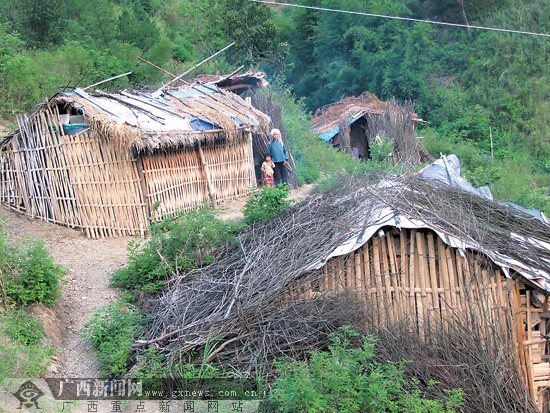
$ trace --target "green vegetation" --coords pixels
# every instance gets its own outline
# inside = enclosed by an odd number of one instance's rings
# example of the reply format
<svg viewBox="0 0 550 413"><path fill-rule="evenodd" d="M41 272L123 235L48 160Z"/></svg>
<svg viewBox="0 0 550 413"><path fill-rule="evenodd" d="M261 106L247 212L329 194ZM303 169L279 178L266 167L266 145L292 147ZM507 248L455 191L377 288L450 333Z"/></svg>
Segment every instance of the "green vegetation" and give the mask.
<svg viewBox="0 0 550 413"><path fill-rule="evenodd" d="M34 241L28 247L20 249L13 249L13 245L9 247L11 256L9 265L12 271L6 275L5 284L5 290L9 301L19 305L25 306L32 303L41 303L52 307L61 294L60 281L66 270L61 265L55 264L43 241ZM8 247L4 243L0 248Z"/></svg>
<svg viewBox="0 0 550 413"><path fill-rule="evenodd" d="M137 309L124 299L100 308L85 325L83 331L93 346L97 351L102 373L119 378L127 372L129 360L132 350L132 344L140 331L144 320Z"/></svg>
<svg viewBox="0 0 550 413"><path fill-rule="evenodd" d="M476 184L490 185L496 199L511 201L549 213L550 170L547 163L550 158L550 122L548 106L550 70L547 63L550 51L547 40L541 37L452 28L361 16L293 8L282 8L279 17L285 24L279 36L290 45L285 80L292 86L296 96L303 96L305 107L310 110L339 99L343 95L358 95L366 89L383 99L414 100L418 114L430 122L430 128L418 131L420 135L433 137L428 148L433 155L456 153L461 159L466 176ZM550 31L549 9L539 0L524 2L509 0L498 2L468 2L463 10L460 5L466 3L445 1L346 0L337 4L340 9L452 22L498 27L546 33ZM302 4L326 7L335 7L329 0L301 0Z"/></svg>
<svg viewBox="0 0 550 413"><path fill-rule="evenodd" d="M13 113L32 110L37 103L66 85L82 87L117 74L132 71L132 75L101 85L104 89L158 87L165 74L137 59L139 55L173 73L180 73L231 42L236 42L232 49L200 68L200 72L230 72L240 65L266 71L276 90L276 99L284 105L283 117L300 182L306 183L344 173L361 173L373 167L351 161L325 144L315 144L317 138L308 134L310 112L320 106L368 90L384 100L413 100L419 115L431 123L418 134L433 136L438 143L429 147L433 156L451 152L467 156L462 161L467 177L490 186L496 198L512 201L550 213L547 194L550 183L550 120L549 116L550 74L548 41L543 37L449 27L300 8L274 7L242 0L165 0L100 0L92 3L81 0L44 0L38 7L29 0L0 0L0 101L0 116L13 125ZM550 11L543 0L487 2L473 1L466 3L447 0L344 0L335 5L331 0L296 0L299 4L364 12L546 33L550 32Z"/></svg>
<svg viewBox="0 0 550 413"><path fill-rule="evenodd" d="M54 353L53 349L40 343L45 334L40 323L32 318L25 308L28 304L37 303L53 306L60 294L60 281L65 272L64 268L54 263L42 240L20 245L12 241L0 227L0 379L7 377L40 376L50 364L50 358Z"/></svg>
<svg viewBox="0 0 550 413"><path fill-rule="evenodd" d="M26 312L22 310L10 310L0 318L0 322L4 325L2 331L9 337L26 346L37 344L39 340L43 338L44 332L41 324L35 320Z"/></svg>
<svg viewBox="0 0 550 413"><path fill-rule="evenodd" d="M290 194L290 188L286 185L280 184L276 187L265 186L261 188L259 193L255 193L250 196L246 203L243 213L245 219L245 223L250 225L256 223L262 222L281 214L283 212L295 201L286 199Z"/></svg>
<svg viewBox="0 0 550 413"><path fill-rule="evenodd" d="M93 2L79 0L0 0L0 118L14 127L14 113L33 110L36 104L65 86L80 87L132 70L132 75L101 85L105 89L158 87L164 74L137 59L138 55L173 73L180 73L234 40L235 46L199 71L229 73L240 65L268 72L275 100L282 104L286 137L295 160L299 183L321 182L325 187L342 175L361 174L392 168L385 160L390 145L383 143L372 148L373 161L357 162L309 133L310 113L320 106L368 90L384 100L414 100L418 114L431 123L417 132L432 155L455 153L460 157L465 175L475 185L489 185L495 198L550 212L550 98L550 51L547 38L439 26L297 8L273 7L241 0L98 0ZM311 411L336 410L353 412L368 391L374 392L379 406L386 402L398 409L452 411L460 406L458 394L452 392L446 400L433 401L423 397L421 390L403 379L401 364L375 364L373 340L366 338L362 348L351 348L336 340L327 352L314 352L309 363L281 364L281 375L272 398L285 411L301 411L303 403ZM149 240L130 243L128 266L116 272L111 284L132 291L160 292L168 278L213 262L217 248L233 240L243 224L218 220L211 211L200 210L154 225ZM544 0L469 1L459 2L452 0L342 0L336 7L347 10L550 33L550 10ZM63 273L39 241L26 248L15 245L0 232L0 292L4 305L19 307L38 302L52 306L59 295L59 283ZM133 306L123 302L101 310L86 328L100 355L105 373L120 375L127 366L130 346L143 321ZM6 313L0 321L7 345L0 346L0 372L39 374L50 350L38 346L39 328L16 310ZM289 207L286 188L265 188L248 202L245 217L247 224L261 221ZM327 396L323 369L335 372L333 380L346 381L353 370L361 366L360 380L341 392ZM151 350L142 355L140 375L160 374L161 355ZM333 0L295 0L301 4L333 8ZM375 372L385 379L375 388L370 374ZM198 373L182 363L182 375ZM368 411L374 407L362 405L356 409Z"/></svg>
<svg viewBox="0 0 550 413"><path fill-rule="evenodd" d="M375 358L375 349L376 337L359 337L357 333L344 327L340 332L331 336L331 344L327 351L312 350L308 362L282 361L276 363L279 376L274 383L268 399L278 412L306 412L310 413L333 412L377 412L401 412L454 413L459 412L463 402L463 393L459 390L448 390L444 398L438 399L427 397L417 381L406 379L404 363L378 362ZM438 383L429 383L427 390L436 386Z"/></svg>
<svg viewBox="0 0 550 413"><path fill-rule="evenodd" d="M146 241L135 240L129 243L129 265L114 272L111 282L111 286L124 288L128 290L142 290L152 292L157 292L161 290L168 279L177 274L212 263L214 258L213 253L219 247L233 240L236 233L242 228L239 223L231 221L224 221L217 218L212 210L204 208L187 212L180 217L172 219L168 218L151 227L151 238Z"/></svg>
<svg viewBox="0 0 550 413"><path fill-rule="evenodd" d="M14 377L38 377L47 369L50 364L50 358L56 353L51 347L39 345L23 345L15 341L9 340L2 338L0 341L0 381L5 378Z"/></svg>
<svg viewBox="0 0 550 413"><path fill-rule="evenodd" d="M26 245L19 245L13 242L5 233L0 227L0 284L2 290L4 305L26 306L32 303L41 303L52 307L60 295L60 282L65 270L61 265L55 264L43 241L33 241Z"/></svg>

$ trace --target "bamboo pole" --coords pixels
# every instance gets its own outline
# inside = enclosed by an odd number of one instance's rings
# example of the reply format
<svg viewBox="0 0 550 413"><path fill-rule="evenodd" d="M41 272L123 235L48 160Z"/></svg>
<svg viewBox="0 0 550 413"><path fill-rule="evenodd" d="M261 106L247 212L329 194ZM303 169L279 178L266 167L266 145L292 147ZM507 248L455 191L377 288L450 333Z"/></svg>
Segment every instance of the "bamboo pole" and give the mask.
<svg viewBox="0 0 550 413"><path fill-rule="evenodd" d="M165 88L167 88L172 84L179 80L184 76L200 66L205 63L212 59L218 55L236 44L237 43L233 42L232 43L226 46L209 57L198 63L194 66L180 75L176 77L172 80L163 86L163 88L159 89L159 91Z"/></svg>
<svg viewBox="0 0 550 413"><path fill-rule="evenodd" d="M380 238L379 246L380 250L381 262L382 287L384 302L385 311L388 319L388 323L393 323L395 319L394 311L395 309L393 304L391 280L391 270L388 257L387 242L388 235L387 234Z"/></svg>
<svg viewBox="0 0 550 413"><path fill-rule="evenodd" d="M109 78L93 84L81 89L83 91L84 91L92 87L97 86L101 84L105 83L109 81L114 80L121 77L126 76L132 73L131 71L118 75L114 76Z"/></svg>
<svg viewBox="0 0 550 413"><path fill-rule="evenodd" d="M424 233L420 232L416 232L415 236L416 242L418 262L417 277L417 284L420 288L420 292L417 295L417 305L419 308L419 322L422 340L428 340L430 336L429 312L432 308L431 295L429 297L426 290L426 284L429 273L425 248L425 242Z"/></svg>
<svg viewBox="0 0 550 413"><path fill-rule="evenodd" d="M409 279L410 291L409 289L410 308L414 311L415 315L416 326L418 334L422 337L422 330L421 326L422 316L422 303L417 303L418 299L416 292L416 273L418 265L418 258L415 247L416 231L411 229L409 236Z"/></svg>
<svg viewBox="0 0 550 413"><path fill-rule="evenodd" d="M372 238L373 248L373 258L372 256L374 275L374 286L375 290L376 306L378 314L379 320L379 328L382 328L386 326L385 308L384 304L385 300L384 297L382 278L380 267L381 262L380 251L380 239L376 236Z"/></svg>
<svg viewBox="0 0 550 413"><path fill-rule="evenodd" d="M432 319L436 319L441 320L441 313L440 304L439 289L437 272L436 261L436 256L434 236L432 232L427 233L428 249L428 256L429 268L430 282L432 290L432 306L433 310Z"/></svg>
<svg viewBox="0 0 550 413"><path fill-rule="evenodd" d="M438 237L437 240L439 272L441 283L443 290L444 298L442 301L442 305L441 312L444 326L447 326L448 315L450 315L452 311L452 303L450 287L449 273L447 265L447 261L446 252L447 247L441 238Z"/></svg>

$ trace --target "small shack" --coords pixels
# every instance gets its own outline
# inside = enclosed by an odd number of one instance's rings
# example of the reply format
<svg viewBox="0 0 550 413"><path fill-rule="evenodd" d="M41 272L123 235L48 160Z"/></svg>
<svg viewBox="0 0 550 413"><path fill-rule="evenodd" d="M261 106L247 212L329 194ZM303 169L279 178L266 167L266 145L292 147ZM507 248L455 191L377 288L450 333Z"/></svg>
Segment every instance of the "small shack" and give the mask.
<svg viewBox="0 0 550 413"><path fill-rule="evenodd" d="M145 347L152 342L164 353L178 358L182 351L201 359L204 348L213 336L219 344L208 353L207 361L252 370L282 356L303 360L309 350L327 345L327 334L343 324L389 337L392 344L409 360L414 357L413 348L428 349L426 364L437 379L458 387L467 387L473 403L482 407L470 411L504 411L503 406L518 406L523 411L547 411L550 398L550 313L548 296L550 292L550 225L510 205L503 205L439 181L420 175L407 178L386 177L378 183L356 182L333 193L315 196L297 205L283 215L261 225L256 225L243 234L238 245L228 247L216 263L171 281L163 296L151 303L152 322L136 347ZM415 348L411 336L420 343Z"/></svg>
<svg viewBox="0 0 550 413"><path fill-rule="evenodd" d="M257 135L268 135L270 119L237 95L220 89L213 85L196 85L154 93L122 92L109 94L98 91L90 94L79 88L70 93L59 93L42 104L33 114L18 117L19 127L0 142L0 202L10 208L30 216L83 230L91 238L139 234L143 235L149 223L207 202L225 201L246 195L255 182L252 142Z"/></svg>
<svg viewBox="0 0 550 413"><path fill-rule="evenodd" d="M372 158L371 147L373 143L392 142L394 154L387 154L395 157L394 161L402 163L408 162L419 163L422 155L422 150L416 141L415 132L415 122L421 121L414 112L411 104L399 105L395 101L387 102L381 101L373 93L365 92L358 97L354 96L345 98L338 102L327 105L317 109L311 120L311 133L317 135L324 141L329 142L335 147L350 154L353 158L365 160Z"/></svg>

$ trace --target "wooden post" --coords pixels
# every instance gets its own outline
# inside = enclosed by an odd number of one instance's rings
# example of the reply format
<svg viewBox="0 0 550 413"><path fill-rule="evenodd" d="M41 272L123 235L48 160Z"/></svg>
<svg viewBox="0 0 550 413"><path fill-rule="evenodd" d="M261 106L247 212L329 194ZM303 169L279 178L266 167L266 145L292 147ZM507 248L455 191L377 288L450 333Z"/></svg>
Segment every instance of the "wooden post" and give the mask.
<svg viewBox="0 0 550 413"><path fill-rule="evenodd" d="M198 142L198 151L201 164L207 185L208 191L209 196L213 205L215 205L216 195L216 190L213 185L211 181L210 173L200 142Z"/></svg>
<svg viewBox="0 0 550 413"><path fill-rule="evenodd" d="M148 195L146 183L145 178L143 161L141 155L137 155L135 162L137 173L139 178L139 182L142 194L141 195L142 202L144 203L145 212L147 221L149 222L152 220L151 211L151 207L149 204L147 195Z"/></svg>

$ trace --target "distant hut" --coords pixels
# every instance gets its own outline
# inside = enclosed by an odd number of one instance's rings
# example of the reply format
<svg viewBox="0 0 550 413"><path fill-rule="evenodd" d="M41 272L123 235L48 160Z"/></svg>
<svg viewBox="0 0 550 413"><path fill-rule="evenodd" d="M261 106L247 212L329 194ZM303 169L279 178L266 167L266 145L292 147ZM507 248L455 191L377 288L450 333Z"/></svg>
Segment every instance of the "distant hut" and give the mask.
<svg viewBox="0 0 550 413"><path fill-rule="evenodd" d="M384 154L389 157L393 157L394 162L417 164L427 155L415 139L415 122L421 121L414 112L411 103L400 106L395 102L385 102L378 99L375 95L368 92L364 93L357 97L348 97L338 102L327 105L317 109L311 120L311 132L319 136L323 140L348 153L354 158L366 160L372 158L371 148L374 143L390 142L393 146L393 153Z"/></svg>
<svg viewBox="0 0 550 413"><path fill-rule="evenodd" d="M256 135L268 135L270 119L237 95L219 89L213 85L192 85L185 88L155 94L122 92L111 94L99 92L89 94L79 89L71 93L59 93L44 103L31 115L18 117L19 128L7 136L0 144L0 203L30 216L72 227L80 228L91 238L125 235L144 234L149 222L207 202L229 200L246 195L255 182L252 143Z"/></svg>
<svg viewBox="0 0 550 413"><path fill-rule="evenodd" d="M221 254L218 262L172 281L164 296L154 301L149 311L155 316L138 345L146 347L151 342L177 359L183 351L204 361L201 351L213 336L219 345L206 355L207 361L239 367L246 372L281 356L303 359L309 350L327 345L327 334L343 324L389 337L389 344L411 361L418 352L426 351L426 367L437 379L469 391L470 403L480 407L469 411L535 411L535 404L542 411L548 411L550 399L550 302L550 225L510 205L505 205L422 175L405 179L387 178L375 185L359 182L332 194L315 196L297 205L285 214L261 225L256 225L243 234L238 245L230 246Z"/></svg>

